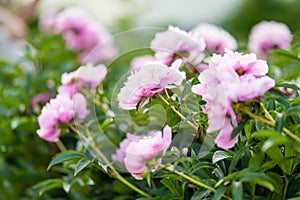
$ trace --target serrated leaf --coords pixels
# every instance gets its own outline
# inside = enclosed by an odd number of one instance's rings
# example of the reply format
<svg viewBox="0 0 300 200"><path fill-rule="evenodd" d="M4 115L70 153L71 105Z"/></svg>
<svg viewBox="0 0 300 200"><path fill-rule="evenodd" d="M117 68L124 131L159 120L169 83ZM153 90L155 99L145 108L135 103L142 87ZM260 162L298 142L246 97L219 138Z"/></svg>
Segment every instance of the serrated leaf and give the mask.
<svg viewBox="0 0 300 200"><path fill-rule="evenodd" d="M228 153L224 151L219 150L217 151L213 154L212 161L213 164L217 163L217 162L228 158L232 158L232 156Z"/></svg>
<svg viewBox="0 0 300 200"><path fill-rule="evenodd" d="M56 155L54 159L49 163L47 170L48 170L55 165L59 164L60 163L64 163L62 162L73 160L77 160L85 156L83 153L71 150L63 152L62 152Z"/></svg>
<svg viewBox="0 0 300 200"><path fill-rule="evenodd" d="M82 170L91 163L91 160L87 160L86 158L83 158L79 160L75 167L74 172L74 176L75 176Z"/></svg>
<svg viewBox="0 0 300 200"><path fill-rule="evenodd" d="M242 182L238 182L234 181L232 183L232 194L233 200L242 200L243 198L242 199L243 195L243 187Z"/></svg>
<svg viewBox="0 0 300 200"><path fill-rule="evenodd" d="M163 179L160 182L164 185L174 194L179 197L183 196L182 195L181 193L181 189L180 187L177 179L167 177Z"/></svg>

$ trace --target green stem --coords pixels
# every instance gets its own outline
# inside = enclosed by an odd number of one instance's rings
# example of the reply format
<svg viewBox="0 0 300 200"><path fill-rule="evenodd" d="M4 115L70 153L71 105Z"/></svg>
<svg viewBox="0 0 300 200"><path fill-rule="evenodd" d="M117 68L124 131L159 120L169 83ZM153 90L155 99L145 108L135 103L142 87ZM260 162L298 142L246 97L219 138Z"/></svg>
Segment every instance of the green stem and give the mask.
<svg viewBox="0 0 300 200"><path fill-rule="evenodd" d="M254 119L260 120L261 121L274 127L275 127L276 123L275 121L268 112L269 111L265 111L269 114L266 115L269 117L271 117L271 119L267 119L260 116L258 116L254 114L250 111L241 107L239 107L239 110L243 112L248 115ZM284 127L283 130L284 133L288 135L299 143L300 143L300 138L288 129Z"/></svg>
<svg viewBox="0 0 300 200"><path fill-rule="evenodd" d="M282 200L285 200L286 198L287 191L289 183L289 181L287 177L285 176L284 175L285 179L285 186L283 191Z"/></svg>
<svg viewBox="0 0 300 200"><path fill-rule="evenodd" d="M162 101L166 104L172 109L174 113L178 115L181 119L187 122L191 127L197 131L198 131L198 127L196 126L191 122L187 120L186 119L178 110L175 110L177 109L173 106L175 105L170 105L170 104L162 95L158 94L158 95Z"/></svg>
<svg viewBox="0 0 300 200"><path fill-rule="evenodd" d="M253 183L252 186L251 196L251 200L254 200L255 198L255 191L256 183Z"/></svg>
<svg viewBox="0 0 300 200"><path fill-rule="evenodd" d="M173 168L169 166L160 165L163 167L167 170L178 175L187 180L191 183L202 188L204 188L211 191L211 192L216 193L216 189L215 189L212 187L198 180L196 180L185 174L179 171L178 171ZM223 197L229 200L231 200L231 198L226 195L223 195Z"/></svg>
<svg viewBox="0 0 300 200"><path fill-rule="evenodd" d="M114 177L119 180L133 190L145 197L150 198L152 197L146 193L138 188L136 186L129 182L119 174L119 173L112 165L112 164L101 151L96 145L93 141L90 145L93 149L111 170ZM76 133L79 137L85 141L88 139L77 129L71 124L68 124L69 128Z"/></svg>
<svg viewBox="0 0 300 200"><path fill-rule="evenodd" d="M56 143L57 146L61 152L63 152L67 150L67 149L61 140L59 139Z"/></svg>

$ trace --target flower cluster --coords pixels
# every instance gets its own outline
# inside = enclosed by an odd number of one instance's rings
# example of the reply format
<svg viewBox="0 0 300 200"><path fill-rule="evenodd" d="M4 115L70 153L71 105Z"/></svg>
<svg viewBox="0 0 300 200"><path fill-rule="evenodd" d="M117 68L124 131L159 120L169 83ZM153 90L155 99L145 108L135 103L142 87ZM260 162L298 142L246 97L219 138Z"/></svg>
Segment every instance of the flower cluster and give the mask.
<svg viewBox="0 0 300 200"><path fill-rule="evenodd" d="M85 86L92 88L90 89L96 88L99 83L105 78L106 74L106 69L104 65L92 66L93 65L82 66L75 71L70 73L64 73L61 78L62 84L58 89L58 95L48 103L44 106L39 117L38 116L38 121L40 128L36 133L43 139L52 142L57 142L61 131L60 124L64 124L70 122L73 120L80 122L86 118L90 112L87 108L87 102L84 96L80 93L80 89Z"/></svg>
<svg viewBox="0 0 300 200"><path fill-rule="evenodd" d="M205 68L202 62L206 56L205 50L209 53L223 53L225 48L233 50L237 49L237 44L234 38L226 31L222 28L218 26L211 24L206 23L202 23L189 32L184 31L177 27L169 26L167 31L159 33L157 33L155 37L152 41L150 46L155 53L154 59L162 62L167 65L169 65L178 58L185 59L184 61L189 63L196 67L201 69Z"/></svg>
<svg viewBox="0 0 300 200"><path fill-rule="evenodd" d="M161 156L165 154L166 151L169 147L171 143L172 139L172 131L169 126L165 126L162 131L154 131L150 132L146 135L142 136L127 133L127 137L120 143L120 147L113 156L113 158L125 166L129 173L130 172L132 176L138 180L142 180L143 179L142 175L149 170L153 171L160 165L162 161Z"/></svg>
<svg viewBox="0 0 300 200"><path fill-rule="evenodd" d="M220 147L226 149L233 147L238 140L238 136L232 139L231 138L232 131L237 125L238 121L235 113L232 107L234 103L250 100L260 96L273 87L275 84L274 80L265 75L269 70L266 61L257 59L256 55L252 53L248 54L242 54L237 52L233 52L229 50L225 50L225 55L212 55L210 68L202 72L199 76L200 84L192 86L192 91L197 94L202 96L202 100L206 101L205 110L208 116L208 122L209 126L206 132L211 133L220 130L219 134L215 140L216 144Z"/></svg>
<svg viewBox="0 0 300 200"><path fill-rule="evenodd" d="M42 17L40 24L42 30L48 31L52 30L57 33L62 35L66 44L67 48L73 51L80 52L79 59L80 62L89 63L97 63L101 61L109 60L113 58L117 55L118 51L113 45L113 40L111 34L103 27L89 16L84 10L79 7L70 7L57 14L51 12Z"/></svg>

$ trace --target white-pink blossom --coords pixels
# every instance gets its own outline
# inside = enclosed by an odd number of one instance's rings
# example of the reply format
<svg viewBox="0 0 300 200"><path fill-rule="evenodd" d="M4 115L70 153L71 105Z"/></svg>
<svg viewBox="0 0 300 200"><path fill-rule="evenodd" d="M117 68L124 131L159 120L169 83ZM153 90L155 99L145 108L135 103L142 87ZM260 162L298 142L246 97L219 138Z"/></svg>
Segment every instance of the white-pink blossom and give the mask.
<svg viewBox="0 0 300 200"><path fill-rule="evenodd" d="M268 56L271 50L278 49L288 49L290 48L290 44L292 40L292 35L287 25L278 22L272 21L262 21L254 26L251 31L249 38L248 49L252 52L256 53L259 57L266 59Z"/></svg>
<svg viewBox="0 0 300 200"><path fill-rule="evenodd" d="M149 55L146 55L142 56L138 56L133 58L130 65L130 71L137 71L148 62L152 62L156 60L155 59L153 56Z"/></svg>
<svg viewBox="0 0 300 200"><path fill-rule="evenodd" d="M191 31L191 34L195 40L202 40L204 39L206 46L206 48L209 52L222 53L223 55L225 48L232 50L235 50L237 47L237 43L233 36L221 27L217 26L213 24L205 23L201 23Z"/></svg>
<svg viewBox="0 0 300 200"><path fill-rule="evenodd" d="M107 70L105 66L101 64L96 66L90 65L92 64L88 64L80 67L75 71L68 73L66 73L62 74L61 81L62 84L58 89L59 94L65 95L71 97L80 90L80 88L84 86L88 86L92 88L95 88L103 81L107 74Z"/></svg>
<svg viewBox="0 0 300 200"><path fill-rule="evenodd" d="M185 72L181 72L178 68L179 68L181 64L181 60L178 60L173 63L171 67L169 67L161 63L156 62L150 63L145 64L139 71L132 72L132 73L128 78L124 85L121 89L118 95L119 107L126 110L136 109L137 104L141 101L144 96L147 99L146 104L152 96L156 93L160 92L165 88L172 88L180 86L182 82L185 78Z"/></svg>
<svg viewBox="0 0 300 200"><path fill-rule="evenodd" d="M126 138L120 143L119 149L117 149L116 154L112 156L114 160L116 160L125 166L126 170L137 180L143 180L143 174L149 170L154 171L159 165L162 161L162 157L171 144L172 138L172 131L169 126L165 126L162 131L154 131L150 132L146 135L134 135L128 133Z"/></svg>
<svg viewBox="0 0 300 200"><path fill-rule="evenodd" d="M158 33L156 33L155 38L151 42L151 48L155 53L155 59L162 62L167 65L169 65L175 60L179 57L192 63L197 64L201 62L205 56L204 54L205 44L204 40L199 38L195 40L190 33L173 26L169 26L167 31Z"/></svg>

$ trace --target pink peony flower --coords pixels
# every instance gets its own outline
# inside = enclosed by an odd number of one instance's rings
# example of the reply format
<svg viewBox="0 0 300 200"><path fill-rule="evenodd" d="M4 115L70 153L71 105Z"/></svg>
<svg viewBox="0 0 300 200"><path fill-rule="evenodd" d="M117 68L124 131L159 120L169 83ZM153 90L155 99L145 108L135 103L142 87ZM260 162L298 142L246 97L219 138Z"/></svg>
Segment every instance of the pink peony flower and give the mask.
<svg viewBox="0 0 300 200"><path fill-rule="evenodd" d="M200 63L205 56L203 52L205 48L205 44L204 40L199 38L196 41L191 34L178 28L179 27L169 26L167 31L159 33L156 33L155 39L151 41L151 48L155 53L155 59L162 62L167 65L170 65L175 59L176 61L177 56L182 56L188 59L186 60L193 63Z"/></svg>
<svg viewBox="0 0 300 200"><path fill-rule="evenodd" d="M290 48L290 44L292 40L292 35L289 29L285 24L273 21L262 21L254 26L251 31L249 38L249 40L248 47L249 51L256 53L259 57L266 59L271 50L278 49L288 49Z"/></svg>
<svg viewBox="0 0 300 200"><path fill-rule="evenodd" d="M141 67L145 65L147 62L151 62L155 61L154 57L149 55L145 55L143 56L138 56L132 59L130 66L130 71L134 72L135 71L139 71Z"/></svg>
<svg viewBox="0 0 300 200"><path fill-rule="evenodd" d="M149 133L145 136L141 136L133 135L128 133L127 138L123 140L120 144L120 148L116 150L116 154L112 156L114 160L116 160L123 164L128 172L130 172L133 177L138 180L142 180L143 179L142 175L149 170L149 166L151 171L155 171L159 165L162 161L161 157L163 156L170 145L172 140L172 131L169 126L165 126L163 131L153 131Z"/></svg>
<svg viewBox="0 0 300 200"><path fill-rule="evenodd" d="M34 107L38 105L40 103L44 103L49 101L51 97L50 93L40 93L36 95L32 98L30 103L32 107Z"/></svg>
<svg viewBox="0 0 300 200"><path fill-rule="evenodd" d="M57 15L55 24L56 32L62 34L67 46L70 50L76 51L80 51L79 59L81 62L88 63L88 62L95 63L111 59L117 55L118 51L113 45L113 40L111 34L90 17L84 10L78 7L71 7L66 9Z"/></svg>
<svg viewBox="0 0 300 200"><path fill-rule="evenodd" d="M55 99L51 99L49 103L44 106L39 117L38 116L38 121L40 128L37 132L38 136L45 140L52 142L58 141L59 133L60 135L61 129L57 126L60 124L66 123L72 120L76 114L79 120L83 120L89 113L89 110L86 109L86 101L82 94L74 94L74 98L72 99L67 96L57 95Z"/></svg>
<svg viewBox="0 0 300 200"><path fill-rule="evenodd" d="M181 72L177 69L181 66L181 60L178 60L173 63L171 67L169 67L161 63L148 63L143 66L139 71L134 72L128 77L127 81L123 87L122 87L118 96L119 103L119 107L126 110L136 109L137 104L141 101L143 97L147 97L146 104L152 96L156 93L160 92L165 88L173 88L181 85L182 82L185 78L185 72Z"/></svg>
<svg viewBox="0 0 300 200"><path fill-rule="evenodd" d="M192 92L202 96L202 99L206 102L204 110L208 117L208 127L207 132L210 133L220 130L219 134L215 140L216 144L220 147L224 149L232 148L239 138L236 137L230 140L231 134L234 128L237 127L237 122L236 115L232 107L234 103L250 100L258 97L262 95L274 86L275 84L274 80L265 75L268 71L268 66L265 61L257 59L255 54L242 54L235 52L233 52L227 49L223 56L214 54L211 59L211 64L209 68L201 73L198 78L200 83L192 87Z"/></svg>
<svg viewBox="0 0 300 200"><path fill-rule="evenodd" d="M58 89L59 94L65 95L70 97L71 98L76 93L85 85L87 85L92 88L96 88L104 79L106 77L107 71L107 70L105 66L101 64L96 66L90 65L92 64L88 64L78 68L77 70L69 73L66 73L62 74L61 80L62 84Z"/></svg>
<svg viewBox="0 0 300 200"><path fill-rule="evenodd" d="M206 45L206 49L210 52L220 53L223 54L225 49L226 48L231 50L235 50L237 47L237 43L235 39L226 31L222 28L218 26L212 24L206 23L201 23L191 31L191 35L197 40L201 40L204 39Z"/></svg>

